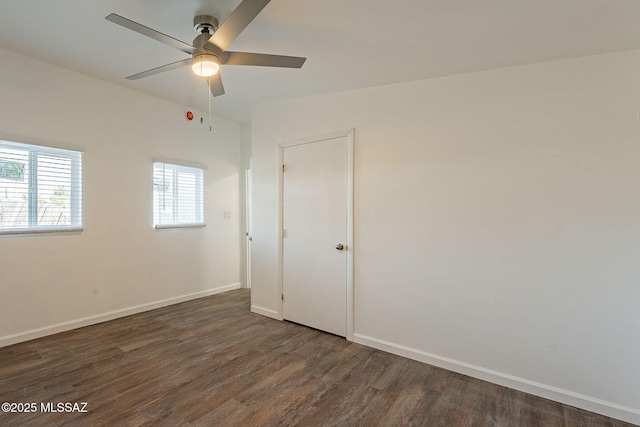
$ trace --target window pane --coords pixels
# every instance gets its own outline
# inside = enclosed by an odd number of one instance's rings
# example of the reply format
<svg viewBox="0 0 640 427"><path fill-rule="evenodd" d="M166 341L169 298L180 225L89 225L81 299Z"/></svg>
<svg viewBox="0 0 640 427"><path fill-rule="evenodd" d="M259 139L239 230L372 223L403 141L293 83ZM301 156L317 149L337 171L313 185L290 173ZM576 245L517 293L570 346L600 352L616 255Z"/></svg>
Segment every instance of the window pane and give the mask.
<svg viewBox="0 0 640 427"><path fill-rule="evenodd" d="M193 173L181 172L177 172L178 201L177 206L178 210L177 214L179 223L195 223L200 218L197 218L196 201L196 194L195 190L196 186L195 182L196 178Z"/></svg>
<svg viewBox="0 0 640 427"><path fill-rule="evenodd" d="M171 168L160 165L160 167L154 168L154 223L159 224L169 224L174 222L173 207L173 189L172 170Z"/></svg>
<svg viewBox="0 0 640 427"><path fill-rule="evenodd" d="M0 228L21 228L28 227L29 223L29 219L28 215L29 209L28 201L29 193L29 172L28 151L16 149L0 147Z"/></svg>
<svg viewBox="0 0 640 427"><path fill-rule="evenodd" d="M71 159L67 158L48 155L37 155L38 180L37 185L38 225L71 225Z"/></svg>

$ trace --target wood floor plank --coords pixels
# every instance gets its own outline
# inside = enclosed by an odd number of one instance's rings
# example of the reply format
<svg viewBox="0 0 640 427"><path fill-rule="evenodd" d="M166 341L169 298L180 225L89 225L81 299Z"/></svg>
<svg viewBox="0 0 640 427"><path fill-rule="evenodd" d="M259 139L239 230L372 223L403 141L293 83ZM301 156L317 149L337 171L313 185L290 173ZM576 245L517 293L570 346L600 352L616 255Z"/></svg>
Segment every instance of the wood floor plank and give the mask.
<svg viewBox="0 0 640 427"><path fill-rule="evenodd" d="M281 322L251 313L249 290L237 290L166 307L6 347L0 349L0 402L43 403L87 402L87 413L64 412L0 413L0 426L199 426L492 426L632 427L629 424L349 342L342 338L288 322Z"/></svg>
<svg viewBox="0 0 640 427"><path fill-rule="evenodd" d="M565 406L563 409L565 423L566 427L613 427L610 419L601 415L585 412L569 406Z"/></svg>
<svg viewBox="0 0 640 427"><path fill-rule="evenodd" d="M191 425L207 427L212 426L221 426L219 427L232 426L249 425L243 421L252 414L251 410L241 403L234 399L230 399L217 408L204 416L194 421Z"/></svg>
<svg viewBox="0 0 640 427"><path fill-rule="evenodd" d="M397 396L388 411L379 419L379 425L391 427L400 425L407 426L417 426L426 425L428 415L439 398L440 394L436 392L425 392L424 388L416 384L415 386L404 389Z"/></svg>

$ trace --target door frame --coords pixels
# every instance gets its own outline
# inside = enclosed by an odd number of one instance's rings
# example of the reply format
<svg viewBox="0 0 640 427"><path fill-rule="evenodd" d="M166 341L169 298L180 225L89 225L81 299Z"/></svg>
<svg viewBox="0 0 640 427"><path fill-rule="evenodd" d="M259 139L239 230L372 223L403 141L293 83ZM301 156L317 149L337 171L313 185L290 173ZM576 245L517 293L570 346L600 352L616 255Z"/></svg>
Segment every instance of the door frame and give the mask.
<svg viewBox="0 0 640 427"><path fill-rule="evenodd" d="M251 219L252 211L252 177L251 160L249 163L249 167L245 169L245 237L244 241L245 245L245 284L246 288L251 288L251 253L252 231L252 223Z"/></svg>
<svg viewBox="0 0 640 427"><path fill-rule="evenodd" d="M282 299L283 291L283 240L284 236L283 229L284 175L283 169L285 148L293 146L346 137L347 141L347 190L346 247L346 281L346 339L353 342L354 328L354 239L354 230L353 223L354 203L353 199L354 189L354 140L355 128L344 130L321 135L279 143L278 148L278 246L278 320L284 320Z"/></svg>

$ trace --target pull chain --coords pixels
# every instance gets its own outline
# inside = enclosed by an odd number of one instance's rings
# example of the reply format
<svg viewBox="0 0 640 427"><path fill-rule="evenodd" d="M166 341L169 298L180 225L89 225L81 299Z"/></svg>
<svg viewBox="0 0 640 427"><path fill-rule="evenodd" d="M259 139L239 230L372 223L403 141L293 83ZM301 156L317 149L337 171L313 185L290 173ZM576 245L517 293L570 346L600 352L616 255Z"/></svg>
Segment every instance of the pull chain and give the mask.
<svg viewBox="0 0 640 427"><path fill-rule="evenodd" d="M208 88L209 86L208 95L208 103L209 123L209 129L210 133L212 131L211 116L211 100L212 96L211 87L211 77L209 77Z"/></svg>
<svg viewBox="0 0 640 427"><path fill-rule="evenodd" d="M203 100L202 95L203 83L204 79L201 79L200 83L200 94L201 92L200 99L200 122L202 125L203 121Z"/></svg>

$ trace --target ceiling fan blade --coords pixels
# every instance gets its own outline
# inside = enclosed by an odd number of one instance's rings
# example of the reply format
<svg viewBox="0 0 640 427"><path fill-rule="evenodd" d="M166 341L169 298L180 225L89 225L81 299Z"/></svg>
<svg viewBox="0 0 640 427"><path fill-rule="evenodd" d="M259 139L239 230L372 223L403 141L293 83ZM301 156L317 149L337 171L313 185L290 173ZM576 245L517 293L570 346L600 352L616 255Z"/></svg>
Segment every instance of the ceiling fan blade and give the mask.
<svg viewBox="0 0 640 427"><path fill-rule="evenodd" d="M158 67L139 73L126 77L126 79L135 80L153 75L185 66L186 65L190 65L193 59L189 58L187 59L168 64Z"/></svg>
<svg viewBox="0 0 640 427"><path fill-rule="evenodd" d="M236 38L246 27L262 10L271 0L243 0L239 5L223 23L218 28L208 42L216 46L223 51L227 49Z"/></svg>
<svg viewBox="0 0 640 427"><path fill-rule="evenodd" d="M104 18L107 20L146 36L175 48L191 55L195 50L193 46L174 38L138 23L130 20L119 15L113 13Z"/></svg>
<svg viewBox="0 0 640 427"><path fill-rule="evenodd" d="M220 63L227 65L238 65L263 66L293 68L301 68L307 58L299 57L267 54L226 51L220 57Z"/></svg>
<svg viewBox="0 0 640 427"><path fill-rule="evenodd" d="M208 78L210 90L214 97L217 96L223 95L225 93L223 85L220 70L219 72L209 78Z"/></svg>

